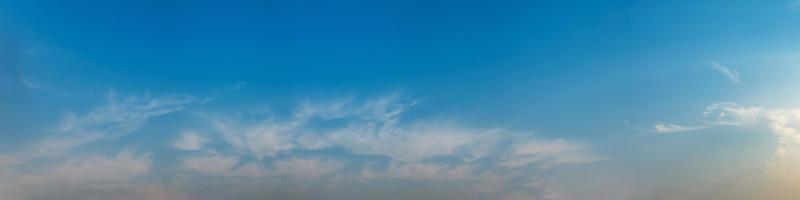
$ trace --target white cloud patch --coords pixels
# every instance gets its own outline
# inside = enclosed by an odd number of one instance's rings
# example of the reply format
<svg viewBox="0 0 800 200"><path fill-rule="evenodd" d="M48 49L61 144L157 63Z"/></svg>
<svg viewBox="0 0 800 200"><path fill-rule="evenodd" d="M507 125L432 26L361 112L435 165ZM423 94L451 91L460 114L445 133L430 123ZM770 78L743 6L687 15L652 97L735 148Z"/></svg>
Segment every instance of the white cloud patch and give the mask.
<svg viewBox="0 0 800 200"><path fill-rule="evenodd" d="M91 189L102 190L128 186L133 178L147 174L151 165L151 160L148 154L138 156L129 151L124 151L114 156L110 157L96 155L80 158L71 157L60 163L38 167L27 158L21 157L14 158L15 161L4 165L0 165L0 197L11 199L28 199L36 196L47 195L50 191ZM34 167L22 167L32 165Z"/></svg>
<svg viewBox="0 0 800 200"><path fill-rule="evenodd" d="M23 85L29 89L34 90L40 90L45 88L39 83L32 80L24 77L19 80Z"/></svg>
<svg viewBox="0 0 800 200"><path fill-rule="evenodd" d="M794 180L796 184L800 184L800 170L800 109L792 109L790 110L773 110L765 113L765 117L767 120L771 129L778 136L777 146L774 155L774 159L768 164L772 175L785 178L789 180Z"/></svg>
<svg viewBox="0 0 800 200"><path fill-rule="evenodd" d="M706 107L703 113L707 119L707 123L711 124L730 125L741 125L755 123L763 118L762 113L763 109L759 107L747 106L740 106L734 103L730 102L719 102L710 105Z"/></svg>
<svg viewBox="0 0 800 200"><path fill-rule="evenodd" d="M72 147L101 139L118 137L137 130L151 118L160 116L183 110L193 104L203 102L195 97L182 95L178 95L158 97L152 97L148 94L143 96L130 96L123 98L119 98L115 92L108 92L106 95L106 102L83 114L77 115L71 112L64 115L59 123L56 134L43 139L40 145L36 147L35 151L41 154L61 154Z"/></svg>
<svg viewBox="0 0 800 200"><path fill-rule="evenodd" d="M437 156L456 156L460 158L473 160L488 156L481 147L487 143L498 142L499 138L492 134L504 134L500 131L490 130L480 131L464 129L455 125L448 125L444 122L437 123L433 122L425 122L406 126L396 126L389 124L385 126L367 123L363 124L353 124L339 130L333 130L323 135L303 135L297 138L297 143L304 148L315 149L334 147L343 147L359 154L386 156L399 161L416 161Z"/></svg>
<svg viewBox="0 0 800 200"><path fill-rule="evenodd" d="M517 168L533 164L537 164L537 167L542 168L553 167L568 164L573 164L591 162L599 160L601 158L585 156L584 147L560 139L558 140L547 141L537 140L529 140L513 144L513 149L510 154L501 165L502 166L510 168Z"/></svg>
<svg viewBox="0 0 800 200"><path fill-rule="evenodd" d="M175 148L182 150L198 150L205 145L208 141L208 139L194 132L190 131L186 131L182 133L181 133L179 138L173 144Z"/></svg>
<svg viewBox="0 0 800 200"><path fill-rule="evenodd" d="M653 130L657 133L670 133L685 132L699 130L709 128L709 126L702 125L700 126L687 126L672 124L670 123L658 122L653 126Z"/></svg>
<svg viewBox="0 0 800 200"><path fill-rule="evenodd" d="M716 62L712 62L711 65L712 69L713 69L724 76L732 82L735 83L740 83L742 82L738 71L736 70L723 65Z"/></svg>

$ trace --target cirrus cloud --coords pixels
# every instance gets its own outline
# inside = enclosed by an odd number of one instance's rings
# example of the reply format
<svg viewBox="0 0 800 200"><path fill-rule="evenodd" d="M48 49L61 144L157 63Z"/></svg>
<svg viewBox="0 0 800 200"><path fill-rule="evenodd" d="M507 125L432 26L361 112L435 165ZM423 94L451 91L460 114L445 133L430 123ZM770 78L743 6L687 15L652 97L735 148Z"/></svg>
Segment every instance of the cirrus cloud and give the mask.
<svg viewBox="0 0 800 200"><path fill-rule="evenodd" d="M341 184L360 182L448 182L464 185L477 195L488 195L503 199L506 193L527 194L529 198L540 198L547 196L544 191L539 189L545 173L563 166L594 162L603 159L591 153L586 146L560 139L545 139L534 137L529 133L514 132L501 129L483 129L464 126L451 120L406 119L404 115L417 101L398 95L389 95L384 97L362 100L348 98L325 102L305 102L289 115L266 113L246 115L203 114L203 123L213 124L213 128L204 132L215 133L224 145L200 149L205 152L183 159L182 169L207 176L219 177L286 180L284 184L300 181L321 184ZM185 149L186 136L176 141L175 149Z"/></svg>
<svg viewBox="0 0 800 200"><path fill-rule="evenodd" d="M365 99L350 97L321 102L303 101L289 114L263 112L246 114L195 109L175 126L177 131L166 144L173 147L168 152L149 145L125 140L127 136L143 132L152 121L161 120L161 116L181 112L208 101L188 95L142 96L120 96L110 91L104 102L86 111L64 114L54 130L44 130L49 133L24 151L0 154L0 197L16 199L56 198L67 199L195 199L224 198L235 199L296 197L306 199L325 199L314 194L345 194L337 191L361 185L392 187L409 184L422 190L426 187L450 188L435 194L461 194L473 196L477 199L513 199L518 198L549 199L557 195L549 189L548 176L563 167L595 162L604 159L590 150L588 146L559 138L541 138L527 132L510 131L502 128L481 128L466 126L453 119L433 119L406 115L419 101L397 94ZM228 190L237 192L215 197L195 190L203 187L203 183L214 184L218 181L233 188ZM125 149L108 149L100 146L112 143L126 144ZM364 191L355 191L359 199L375 198ZM279 190L303 190L310 195L278 192ZM110 151L117 154L101 153Z"/></svg>

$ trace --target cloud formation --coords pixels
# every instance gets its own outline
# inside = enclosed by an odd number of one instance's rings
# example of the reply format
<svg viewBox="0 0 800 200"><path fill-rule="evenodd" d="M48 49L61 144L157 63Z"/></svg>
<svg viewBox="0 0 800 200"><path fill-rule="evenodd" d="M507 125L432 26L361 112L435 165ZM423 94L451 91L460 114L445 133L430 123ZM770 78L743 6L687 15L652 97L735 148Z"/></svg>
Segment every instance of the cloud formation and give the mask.
<svg viewBox="0 0 800 200"><path fill-rule="evenodd" d="M743 106L730 102L719 102L707 106L703 112L706 119L700 127L727 126L739 126L737 127L749 126L766 125L777 138L776 145L773 156L766 164L768 173L776 177L783 179L797 180L800 179L800 109L771 109L755 106ZM680 129L664 125L666 130L675 129Z"/></svg>
<svg viewBox="0 0 800 200"><path fill-rule="evenodd" d="M318 194L349 195L355 192L354 200L374 198L369 192L352 190L361 184L382 191L378 186L411 188L415 191L423 191L430 187L443 189L419 198L432 198L446 194L455 196L444 198L461 199L468 195L478 199L550 199L557 194L549 189L548 176L563 167L602 160L585 146L562 139L543 139L526 132L517 132L496 128L479 128L465 126L452 119L431 119L406 116L407 111L416 105L417 101L398 94L362 99L352 97L322 102L304 101L288 114L269 112L242 113L195 109L175 126L177 130L165 144L172 146L170 151L154 149L151 144L124 142L127 146L109 149L100 145L121 142L128 135L140 133L151 122L173 113L185 112L187 108L207 102L199 98L185 95L152 96L148 95L122 97L110 91L102 103L84 112L66 112L54 128L45 130L50 134L33 143L26 151L0 153L0 197L15 199L147 199L280 198L325 199ZM206 184L219 184L238 187L236 194L219 193L216 197L196 190ZM302 189L304 194L280 192Z"/></svg>
<svg viewBox="0 0 800 200"><path fill-rule="evenodd" d="M115 92L112 91L105 94L105 102L95 107L90 111L79 115L69 112L63 115L55 131L54 135L44 138L34 151L43 154L60 154L73 147L101 139L118 137L137 130L151 118L172 113L183 110L188 106L202 102L201 100L195 97L184 95L176 95L160 97L151 97L150 95L138 96L129 96L120 99Z"/></svg>
<svg viewBox="0 0 800 200"><path fill-rule="evenodd" d="M0 196L4 199L32 199L49 198L72 199L63 195L66 195L88 190L97 192L104 191L113 191L121 188L133 186L133 178L146 174L151 166L150 154L136 155L129 151L124 151L112 156L93 155L85 157L72 156L56 164L43 165L35 163L35 159L13 155L0 155ZM90 197L95 195L88 194L83 197Z"/></svg>
<svg viewBox="0 0 800 200"><path fill-rule="evenodd" d="M741 79L738 71L736 70L723 65L716 62L712 62L711 65L712 69L723 75L732 82L735 83L741 83Z"/></svg>
<svg viewBox="0 0 800 200"><path fill-rule="evenodd" d="M206 115L205 119L215 126L213 131L229 148L205 148L203 153L184 159L182 166L186 170L209 176L238 178L247 177L272 177L289 182L310 181L321 183L389 182L404 181L421 182L440 181L468 185L471 192L484 195L494 195L499 198L508 192L520 193L527 190L530 198L540 198L545 195L535 187L525 187L532 182L537 182L545 172L561 166L592 162L600 160L583 146L560 139L539 139L525 133L518 133L497 129L480 129L465 127L453 122L434 120L416 120L404 121L403 114L416 103L395 94L384 97L360 101L350 98L338 101L317 103L305 102L288 117L272 115L243 117L236 118L223 115ZM188 149L183 145L174 145L178 149ZM183 144L184 137L175 144Z"/></svg>
<svg viewBox="0 0 800 200"><path fill-rule="evenodd" d="M27 78L24 77L19 80L23 85L29 89L34 90L40 90L45 88L40 84L28 78Z"/></svg>
<svg viewBox="0 0 800 200"><path fill-rule="evenodd" d="M653 126L653 130L657 133L669 133L686 132L691 131L700 130L710 127L705 125L695 126L686 126L668 123L660 122L658 122Z"/></svg>
<svg viewBox="0 0 800 200"><path fill-rule="evenodd" d="M174 143L175 148L182 150L197 150L199 149L208 142L206 138L196 133L189 131L188 131L181 133L180 136Z"/></svg>
<svg viewBox="0 0 800 200"><path fill-rule="evenodd" d="M730 102L718 102L707 106L703 111L704 118L696 127L712 128L717 127L730 127L754 129L767 129L759 132L767 133L775 140L771 155L764 158L761 163L751 163L752 168L746 171L726 172L701 177L694 181L684 181L673 187L661 188L654 193L648 194L647 199L781 199L799 199L800 195L796 190L800 185L800 109L794 108L771 108L756 106L745 106ZM669 127L667 123L662 123L668 128L680 128Z"/></svg>
<svg viewBox="0 0 800 200"><path fill-rule="evenodd" d="M178 95L174 96L153 97L149 95L118 98L116 93L110 91L106 96L105 102L82 114L66 113L61 119L55 129L49 130L48 134L27 148L14 152L0 153L0 199L164 199L149 194L160 190L141 188L146 186L134 183L135 178L148 174L152 165L152 153L137 153L132 149L106 149L91 151L72 152L79 148L83 148L96 141L113 141L125 135L136 131L153 118L182 110L190 105L199 103L198 98ZM110 155L104 152L114 152L120 152Z"/></svg>

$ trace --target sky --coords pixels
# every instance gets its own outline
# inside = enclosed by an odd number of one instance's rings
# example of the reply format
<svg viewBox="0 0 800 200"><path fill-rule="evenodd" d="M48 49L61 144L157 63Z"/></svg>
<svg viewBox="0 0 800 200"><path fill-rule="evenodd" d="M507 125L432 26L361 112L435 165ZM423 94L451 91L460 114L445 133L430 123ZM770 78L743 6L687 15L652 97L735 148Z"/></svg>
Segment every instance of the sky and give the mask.
<svg viewBox="0 0 800 200"><path fill-rule="evenodd" d="M565 200L701 200L800 199L800 88L800 2L791 0L559 1L359 1L60 1L33 0L29 1L0 1L0 199L141 199L145 200L264 199L446 199Z"/></svg>

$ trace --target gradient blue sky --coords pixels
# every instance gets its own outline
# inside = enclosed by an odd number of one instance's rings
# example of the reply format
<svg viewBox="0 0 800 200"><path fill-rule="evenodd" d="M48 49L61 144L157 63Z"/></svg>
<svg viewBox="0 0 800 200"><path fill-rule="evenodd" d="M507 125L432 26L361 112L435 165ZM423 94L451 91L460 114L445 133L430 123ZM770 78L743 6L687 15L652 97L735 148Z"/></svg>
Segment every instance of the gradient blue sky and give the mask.
<svg viewBox="0 0 800 200"><path fill-rule="evenodd" d="M0 1L0 199L557 199L800 199L800 124L800 3L788 0L628 1L190 1L32 1Z"/></svg>

